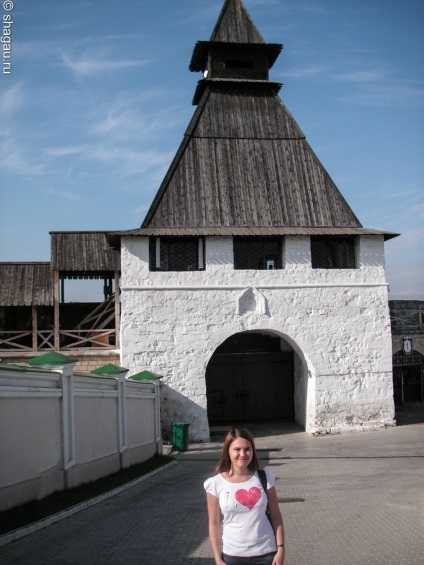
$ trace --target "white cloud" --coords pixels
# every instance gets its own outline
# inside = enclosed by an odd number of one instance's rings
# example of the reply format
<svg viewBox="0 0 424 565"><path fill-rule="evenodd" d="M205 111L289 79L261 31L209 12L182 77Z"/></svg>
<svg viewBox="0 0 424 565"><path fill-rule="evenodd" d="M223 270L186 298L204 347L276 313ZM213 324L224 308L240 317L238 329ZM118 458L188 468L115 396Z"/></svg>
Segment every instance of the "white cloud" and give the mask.
<svg viewBox="0 0 424 565"><path fill-rule="evenodd" d="M130 110L126 110L115 107L110 110L105 118L93 127L93 131L96 133L105 134L115 131L123 131L128 132L128 129L138 128L142 127L142 123L136 119L134 114Z"/></svg>
<svg viewBox="0 0 424 565"><path fill-rule="evenodd" d="M66 157L70 155L76 155L85 152L85 146L65 146L63 147L46 148L45 153L48 156L54 158Z"/></svg>
<svg viewBox="0 0 424 565"><path fill-rule="evenodd" d="M163 162L169 162L170 155L155 150L145 151L136 151L123 147L119 147L96 145L98 146L89 147L85 153L86 159L93 159L105 163L114 163L115 170L120 170L123 177L144 173L150 169L163 166Z"/></svg>
<svg viewBox="0 0 424 565"><path fill-rule="evenodd" d="M379 82L387 79L387 73L382 70L360 70L358 71L353 71L340 74L335 76L335 79L338 80L358 83L362 84L372 82Z"/></svg>
<svg viewBox="0 0 424 565"><path fill-rule="evenodd" d="M91 135L107 136L113 144L119 141L133 142L136 140L151 143L153 139L162 137L164 133L175 130L186 113L176 104L170 104L160 107L156 105L157 100L167 95L165 91L153 91L142 97L128 95L127 99L115 101L107 108L101 109L100 113L95 108L89 118L92 124L88 129ZM151 110L152 101L155 109Z"/></svg>
<svg viewBox="0 0 424 565"><path fill-rule="evenodd" d="M51 188L45 188L47 189L43 189L43 193L49 196L58 197L71 201L81 201L82 199L81 195L74 192L65 191Z"/></svg>
<svg viewBox="0 0 424 565"><path fill-rule="evenodd" d="M413 87L399 84L367 84L363 83L357 85L357 90L349 95L342 98L347 101L371 106L394 107L409 107L412 105L424 105L424 88Z"/></svg>
<svg viewBox="0 0 424 565"><path fill-rule="evenodd" d="M249 3L249 5L267 5L265 6L272 5L278 5L278 0L250 0Z"/></svg>
<svg viewBox="0 0 424 565"><path fill-rule="evenodd" d="M334 79L337 81L350 83L355 89L348 95L342 98L348 101L367 105L391 107L394 106L409 106L415 104L423 104L424 100L424 87L419 83L395 75L395 72L388 72L380 68L370 69L355 70L334 75Z"/></svg>
<svg viewBox="0 0 424 565"><path fill-rule="evenodd" d="M102 58L94 56L82 56L78 59L72 59L68 54L62 54L61 59L67 69L69 70L78 78L114 71L122 70L126 68L143 66L148 64L148 61L126 59L122 60L111 60L106 57Z"/></svg>
<svg viewBox="0 0 424 565"><path fill-rule="evenodd" d="M72 162L72 167L68 169L68 178L86 179L90 177L99 177L110 172L115 180L121 180L134 175L142 175L149 171L158 171L163 174L164 164L168 165L173 157L172 153L149 150L133 150L128 147L99 142L91 144L85 144L78 146L66 146L46 149L45 154L52 159L70 158ZM86 165L90 162L94 164L102 164L101 171ZM50 166L50 172L54 172L54 166Z"/></svg>
<svg viewBox="0 0 424 565"><path fill-rule="evenodd" d="M36 176L41 175L44 171L44 167L42 163L37 162L26 155L24 147L13 140L12 135L7 135L7 132L2 132L2 136L4 141L0 143L0 168L5 172L14 173L20 175Z"/></svg>
<svg viewBox="0 0 424 565"><path fill-rule="evenodd" d="M18 82L8 87L5 87L3 91L0 94L0 117L2 125L10 120L23 105L25 100L24 91L22 83Z"/></svg>
<svg viewBox="0 0 424 565"><path fill-rule="evenodd" d="M320 64L316 64L301 68L294 68L291 70L286 70L282 73L284 77L297 79L300 78L305 78L312 77L318 75L322 75L328 73L328 67Z"/></svg>
<svg viewBox="0 0 424 565"><path fill-rule="evenodd" d="M413 229L407 229L401 232L403 233L391 243L391 248L398 250L412 250L410 249L421 250L424 254L424 247L422 242L424 241L424 226Z"/></svg>

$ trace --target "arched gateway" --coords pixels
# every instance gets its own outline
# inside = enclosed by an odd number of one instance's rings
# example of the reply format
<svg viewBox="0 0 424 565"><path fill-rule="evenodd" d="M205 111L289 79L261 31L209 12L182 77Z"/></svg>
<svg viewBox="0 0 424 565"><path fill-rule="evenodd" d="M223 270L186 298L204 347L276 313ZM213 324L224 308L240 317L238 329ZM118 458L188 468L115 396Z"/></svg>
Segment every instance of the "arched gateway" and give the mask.
<svg viewBox="0 0 424 565"><path fill-rule="evenodd" d="M233 335L218 347L208 364L206 372L207 410L209 425L264 420L281 420L294 421L294 371L293 352L285 341L288 350L282 351L282 340L277 336L270 333L244 332Z"/></svg>

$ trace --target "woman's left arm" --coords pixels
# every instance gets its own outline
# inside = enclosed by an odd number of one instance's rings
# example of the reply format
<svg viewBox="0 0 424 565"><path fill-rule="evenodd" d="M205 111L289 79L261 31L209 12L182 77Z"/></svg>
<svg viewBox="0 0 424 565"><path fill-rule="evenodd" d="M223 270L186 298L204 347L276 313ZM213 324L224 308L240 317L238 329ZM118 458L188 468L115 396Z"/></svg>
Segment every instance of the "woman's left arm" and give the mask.
<svg viewBox="0 0 424 565"><path fill-rule="evenodd" d="M274 531L276 542L277 552L274 558L273 565L283 565L285 552L284 544L285 536L282 514L279 507L275 485L267 491L269 514L270 512L271 523Z"/></svg>

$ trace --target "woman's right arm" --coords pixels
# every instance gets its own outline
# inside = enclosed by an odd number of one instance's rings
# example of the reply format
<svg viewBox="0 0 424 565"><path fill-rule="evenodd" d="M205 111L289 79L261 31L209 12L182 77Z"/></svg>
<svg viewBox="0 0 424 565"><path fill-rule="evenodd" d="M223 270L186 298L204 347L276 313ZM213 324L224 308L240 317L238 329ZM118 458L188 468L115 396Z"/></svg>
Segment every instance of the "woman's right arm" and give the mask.
<svg viewBox="0 0 424 565"><path fill-rule="evenodd" d="M207 492L207 503L209 523L209 537L216 565L226 565L222 558L220 523L220 516L219 499L215 496Z"/></svg>

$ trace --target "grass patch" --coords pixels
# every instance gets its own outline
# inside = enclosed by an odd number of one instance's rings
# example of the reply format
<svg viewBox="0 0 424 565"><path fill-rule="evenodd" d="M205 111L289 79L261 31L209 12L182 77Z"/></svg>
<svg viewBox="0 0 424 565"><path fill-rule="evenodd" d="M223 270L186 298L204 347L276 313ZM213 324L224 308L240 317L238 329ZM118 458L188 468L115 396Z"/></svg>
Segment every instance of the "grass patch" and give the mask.
<svg viewBox="0 0 424 565"><path fill-rule="evenodd" d="M121 486L153 471L173 461L172 457L157 455L153 458L92 482L86 483L74 488L56 492L40 500L33 501L0 513L0 535L7 533L45 518Z"/></svg>

